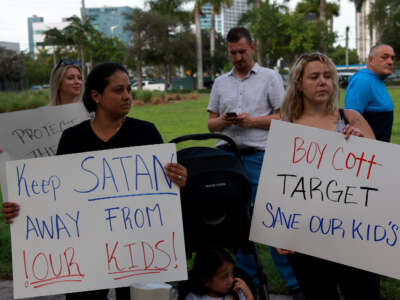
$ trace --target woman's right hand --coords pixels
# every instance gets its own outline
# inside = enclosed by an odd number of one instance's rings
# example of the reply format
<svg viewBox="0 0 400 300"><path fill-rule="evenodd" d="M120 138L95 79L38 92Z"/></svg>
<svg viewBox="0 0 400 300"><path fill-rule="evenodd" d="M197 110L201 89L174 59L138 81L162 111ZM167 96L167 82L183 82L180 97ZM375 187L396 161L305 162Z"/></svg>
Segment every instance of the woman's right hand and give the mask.
<svg viewBox="0 0 400 300"><path fill-rule="evenodd" d="M2 210L6 225L7 224L11 224L16 216L18 216L20 208L19 204L18 204L14 202L4 202L2 206Z"/></svg>
<svg viewBox="0 0 400 300"><path fill-rule="evenodd" d="M288 250L280 248L275 248L278 254L283 255L288 255L296 253L294 252L296 251L290 250Z"/></svg>

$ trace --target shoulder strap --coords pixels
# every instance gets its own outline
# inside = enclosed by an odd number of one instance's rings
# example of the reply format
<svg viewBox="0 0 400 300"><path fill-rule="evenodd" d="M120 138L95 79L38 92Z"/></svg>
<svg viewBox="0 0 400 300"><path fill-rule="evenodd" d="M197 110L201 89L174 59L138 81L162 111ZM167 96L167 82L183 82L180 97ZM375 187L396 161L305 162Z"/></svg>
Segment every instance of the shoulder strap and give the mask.
<svg viewBox="0 0 400 300"><path fill-rule="evenodd" d="M341 119L343 119L345 125L347 125L349 123L346 117L345 118L344 110L343 108L339 108L339 112Z"/></svg>

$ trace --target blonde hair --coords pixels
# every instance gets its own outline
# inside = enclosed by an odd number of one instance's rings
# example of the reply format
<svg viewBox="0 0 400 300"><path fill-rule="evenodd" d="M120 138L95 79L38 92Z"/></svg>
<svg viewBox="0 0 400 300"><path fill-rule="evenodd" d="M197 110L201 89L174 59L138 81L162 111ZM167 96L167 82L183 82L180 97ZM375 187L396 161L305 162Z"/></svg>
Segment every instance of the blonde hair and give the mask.
<svg viewBox="0 0 400 300"><path fill-rule="evenodd" d="M304 110L304 103L303 94L300 90L300 86L306 65L311 62L318 61L324 64L330 69L333 86L333 91L332 96L327 105L328 112L332 112L337 109L337 105L339 93L338 77L335 66L330 58L323 54L318 52L311 52L313 53L304 54L299 57L291 69L288 80L288 87L285 94L281 108L281 120L292 122L300 117Z"/></svg>
<svg viewBox="0 0 400 300"><path fill-rule="evenodd" d="M49 105L53 106L62 104L61 103L60 97L59 95L59 91L60 87L65 75L66 71L70 68L74 68L78 69L81 74L81 69L76 65L67 65L61 64L59 63L58 65L54 67L51 73L50 80L49 102ZM82 88L80 93L76 98L74 102L79 102L82 98L83 88Z"/></svg>

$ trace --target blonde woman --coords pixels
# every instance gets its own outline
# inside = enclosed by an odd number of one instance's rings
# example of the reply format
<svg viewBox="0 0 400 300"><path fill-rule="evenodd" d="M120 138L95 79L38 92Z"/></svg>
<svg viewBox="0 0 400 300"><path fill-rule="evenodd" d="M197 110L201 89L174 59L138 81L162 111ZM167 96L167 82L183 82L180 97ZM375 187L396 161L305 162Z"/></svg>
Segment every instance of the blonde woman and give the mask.
<svg viewBox="0 0 400 300"><path fill-rule="evenodd" d="M79 61L68 59L61 59L57 65L53 69L51 73L50 82L50 91L49 95L50 99L49 105L59 105L72 103L80 101L82 97L82 84L81 65Z"/></svg>
<svg viewBox="0 0 400 300"><path fill-rule="evenodd" d="M372 130L366 121L358 112L351 110L339 110L337 106L339 93L338 78L335 66L328 57L318 52L306 54L299 57L292 68L289 76L288 87L281 108L281 119L289 122L343 133L346 139L353 135L375 139ZM328 300L339 300L338 285L345 300L365 299L380 300L379 275L315 257L282 249L277 249L280 254L287 256L307 300L321 299Z"/></svg>
<svg viewBox="0 0 400 300"><path fill-rule="evenodd" d="M81 101L83 92L82 85L81 65L79 61L68 59L61 59L51 72L50 81L50 91L49 95L50 99L49 105L59 105L68 104ZM4 202L2 205L3 216L6 224L11 223L13 218L18 215L19 209L20 209L18 204L14 202ZM3 151L0 147L0 153Z"/></svg>

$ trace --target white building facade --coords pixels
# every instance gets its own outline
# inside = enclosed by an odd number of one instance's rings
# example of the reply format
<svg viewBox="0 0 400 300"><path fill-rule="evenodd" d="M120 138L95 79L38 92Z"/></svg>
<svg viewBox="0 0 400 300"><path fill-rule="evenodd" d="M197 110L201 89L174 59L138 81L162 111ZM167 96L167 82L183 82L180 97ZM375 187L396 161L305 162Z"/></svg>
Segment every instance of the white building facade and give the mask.
<svg viewBox="0 0 400 300"><path fill-rule="evenodd" d="M368 16L371 12L372 5L374 2L374 0L365 0L361 8L360 12L356 12L356 42L357 52L359 59L361 63L367 63L370 48L376 44L378 40L376 28L370 28L368 21Z"/></svg>
<svg viewBox="0 0 400 300"><path fill-rule="evenodd" d="M243 14L252 9L252 5L248 4L248 0L234 0L232 6L228 8L224 6L221 10L221 13L215 16L216 32L220 33L225 38L230 29L239 25L239 21ZM211 4L207 4L202 7L203 14L205 15L201 17L201 29L211 29Z"/></svg>
<svg viewBox="0 0 400 300"><path fill-rule="evenodd" d="M63 29L69 25L69 22L64 21L62 22L56 22L52 23L48 22L37 22L32 24L33 30L33 35L32 33L34 55L37 55L39 53L39 49L42 49L46 31L53 28L58 28L56 29L61 30ZM50 54L54 52L54 47L52 46L46 46L45 48Z"/></svg>

